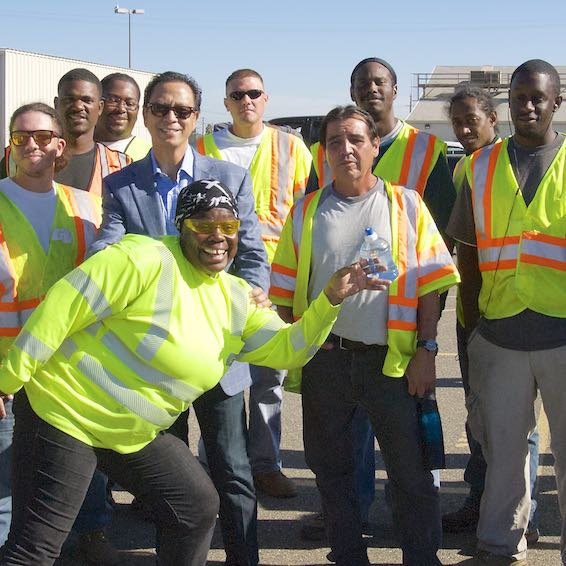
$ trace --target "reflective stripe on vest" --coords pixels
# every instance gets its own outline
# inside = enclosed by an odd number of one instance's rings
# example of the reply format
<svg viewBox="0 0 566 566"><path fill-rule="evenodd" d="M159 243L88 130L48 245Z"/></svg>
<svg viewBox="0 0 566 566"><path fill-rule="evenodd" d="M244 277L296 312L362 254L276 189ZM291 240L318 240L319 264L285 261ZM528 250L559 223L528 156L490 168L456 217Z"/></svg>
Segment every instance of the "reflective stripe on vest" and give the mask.
<svg viewBox="0 0 566 566"><path fill-rule="evenodd" d="M60 256L50 256L50 251L58 242L50 243L50 249L45 255L47 264L37 264L34 268L37 272L37 290L33 284L31 294L38 294L21 299L22 291L20 281L9 252L9 244L6 240L4 231L0 225L0 282L0 309L1 317L0 336L15 337L41 300L44 293L53 282L84 260L87 246L93 241L96 230L100 222L100 206L88 195L60 184L54 183L57 199L55 219L62 213L65 222L69 221L68 229L61 226L67 236L73 238L76 246L76 253L72 257L66 256L67 266L63 271ZM30 257L28 252L24 269L31 270ZM12 243L22 252L23 243L17 241ZM85 221L88 225L89 235L85 237ZM34 257L34 263L40 262L40 256ZM32 225L25 229L33 230ZM74 235L71 227L74 226ZM10 209L6 208L5 214ZM15 207L19 214L19 209Z"/></svg>
<svg viewBox="0 0 566 566"><path fill-rule="evenodd" d="M102 196L102 180L110 174L120 170L131 162L131 158L120 152L112 150L97 141L96 146L97 150L96 155L95 164L89 185L87 189L90 193L100 197Z"/></svg>
<svg viewBox="0 0 566 566"><path fill-rule="evenodd" d="M566 239L546 235L536 231L528 231L523 233L520 260L523 263L528 263L551 268L562 271L566 271Z"/></svg>
<svg viewBox="0 0 566 566"><path fill-rule="evenodd" d="M509 138L491 146L486 147L473 154L466 170L471 190L480 270L482 275L482 285L479 298L480 313L487 318L496 319L515 315L528 308L546 316L566 317L566 287L563 273L566 269L566 167L566 142L563 138L562 144L541 180L528 206L523 198L509 158L508 148Z"/></svg>
<svg viewBox="0 0 566 566"><path fill-rule="evenodd" d="M413 266L418 265L416 250L416 232L414 227L417 226L417 210L415 197L401 187L391 186L391 190L387 192L391 203L392 253L398 266L399 276L390 287L388 296L389 306L387 329L398 330L416 331L417 325L417 271Z"/></svg>
<svg viewBox="0 0 566 566"><path fill-rule="evenodd" d="M318 188L322 188L333 180L333 176L325 156L325 151L320 142L317 142L311 146L310 150L313 158L313 162L318 181Z"/></svg>
<svg viewBox="0 0 566 566"><path fill-rule="evenodd" d="M401 169L397 180L391 179L396 184L415 189L422 196L425 189L434 153L435 137L415 129L411 128L403 157ZM379 161L376 170L378 172L379 165Z"/></svg>

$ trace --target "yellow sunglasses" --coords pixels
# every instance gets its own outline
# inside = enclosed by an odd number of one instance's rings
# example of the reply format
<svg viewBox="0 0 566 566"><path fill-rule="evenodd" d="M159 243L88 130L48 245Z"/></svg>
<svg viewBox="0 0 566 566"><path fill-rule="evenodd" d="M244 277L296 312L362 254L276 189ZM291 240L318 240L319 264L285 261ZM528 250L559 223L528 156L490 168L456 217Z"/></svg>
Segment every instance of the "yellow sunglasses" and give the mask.
<svg viewBox="0 0 566 566"><path fill-rule="evenodd" d="M240 224L240 220L234 220L218 222L212 221L192 219L185 219L183 223L185 226L194 232L201 234L212 234L216 229L220 229L223 234L227 236L234 236L238 231Z"/></svg>

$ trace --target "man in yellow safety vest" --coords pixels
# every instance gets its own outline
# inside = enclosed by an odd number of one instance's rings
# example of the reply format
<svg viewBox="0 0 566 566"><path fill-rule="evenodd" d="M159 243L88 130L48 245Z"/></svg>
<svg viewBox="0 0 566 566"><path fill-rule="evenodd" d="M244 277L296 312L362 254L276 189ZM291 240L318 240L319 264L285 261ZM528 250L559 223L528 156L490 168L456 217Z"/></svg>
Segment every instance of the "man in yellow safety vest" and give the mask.
<svg viewBox="0 0 566 566"><path fill-rule="evenodd" d="M566 564L566 422L564 418L566 355L566 140L553 129L553 116L562 103L560 79L555 67L542 60L529 60L512 73L509 95L510 112L515 131L512 136L474 152L465 162L465 177L448 226L448 233L457 240L459 264L462 270L461 292L468 346L470 392L467 397L468 421L473 435L481 444L487 467L477 532L479 555L466 563L476 565L491 564L518 566L527 565L525 532L529 521L530 495L527 438L535 426L534 402L538 388L549 421L562 520L561 559Z"/></svg>
<svg viewBox="0 0 566 566"><path fill-rule="evenodd" d="M235 163L249 170L252 180L255 204L263 240L271 264L282 228L293 203L304 194L310 171L312 161L308 148L299 137L272 127L262 122L268 98L261 75L253 69L240 69L233 72L226 80L225 108L231 113L233 124L229 127L207 135L197 141L196 147L201 154ZM252 381L249 404L249 439L248 448L255 484L257 488L268 495L285 498L295 496L297 492L293 482L282 473L280 457L282 382L286 372L258 366L250 366Z"/></svg>

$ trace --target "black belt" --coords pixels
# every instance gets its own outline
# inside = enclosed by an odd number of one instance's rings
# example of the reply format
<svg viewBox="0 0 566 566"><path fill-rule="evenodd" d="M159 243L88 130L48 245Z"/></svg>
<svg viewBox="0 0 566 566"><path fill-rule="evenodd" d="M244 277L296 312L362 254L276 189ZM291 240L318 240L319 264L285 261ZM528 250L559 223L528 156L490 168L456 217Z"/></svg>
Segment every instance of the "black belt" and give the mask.
<svg viewBox="0 0 566 566"><path fill-rule="evenodd" d="M337 346L341 349L348 350L368 350L373 349L386 348L386 346L375 344L366 344L362 342L355 341L347 339L331 333L328 337L327 341Z"/></svg>

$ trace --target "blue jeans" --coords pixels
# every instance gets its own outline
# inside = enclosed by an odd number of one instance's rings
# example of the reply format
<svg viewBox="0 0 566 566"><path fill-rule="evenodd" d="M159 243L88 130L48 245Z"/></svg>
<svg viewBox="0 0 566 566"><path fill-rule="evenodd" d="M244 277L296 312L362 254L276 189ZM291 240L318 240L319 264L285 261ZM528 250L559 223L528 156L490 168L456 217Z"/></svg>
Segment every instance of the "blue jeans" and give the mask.
<svg viewBox="0 0 566 566"><path fill-rule="evenodd" d="M355 466L352 428L355 411L359 405L367 412L379 443L390 482L394 526L403 552L403 565L408 566L440 566L436 553L440 547L442 534L439 495L430 472L425 469L422 457L422 447L417 423L416 400L408 394L406 378L390 378L381 373L387 348L379 347L363 350L345 350L335 347L330 350L320 350L303 369L302 392L305 455L308 466L315 473L317 485L321 495L326 531L338 566L368 566L367 551L362 540L362 520L355 481Z"/></svg>
<svg viewBox="0 0 566 566"><path fill-rule="evenodd" d="M259 561L257 537L257 503L251 470L247 452L247 436L246 417L243 391L230 397L218 385L194 401L193 405L200 427L211 477L220 499L219 517L226 556L226 566L256 566ZM188 414L184 412L168 431L180 438L186 443L188 439Z"/></svg>
<svg viewBox="0 0 566 566"><path fill-rule="evenodd" d="M14 422L14 418L12 410L13 401L4 402L7 415L4 419L0 420L0 547L7 539L10 527L12 508L11 468L12 458L12 441Z"/></svg>
<svg viewBox="0 0 566 566"><path fill-rule="evenodd" d="M250 365L250 371L252 379L252 384L250 388L249 405L249 434L248 448L253 475L280 470L281 466L280 452L281 426L282 383L286 372L265 367Z"/></svg>

